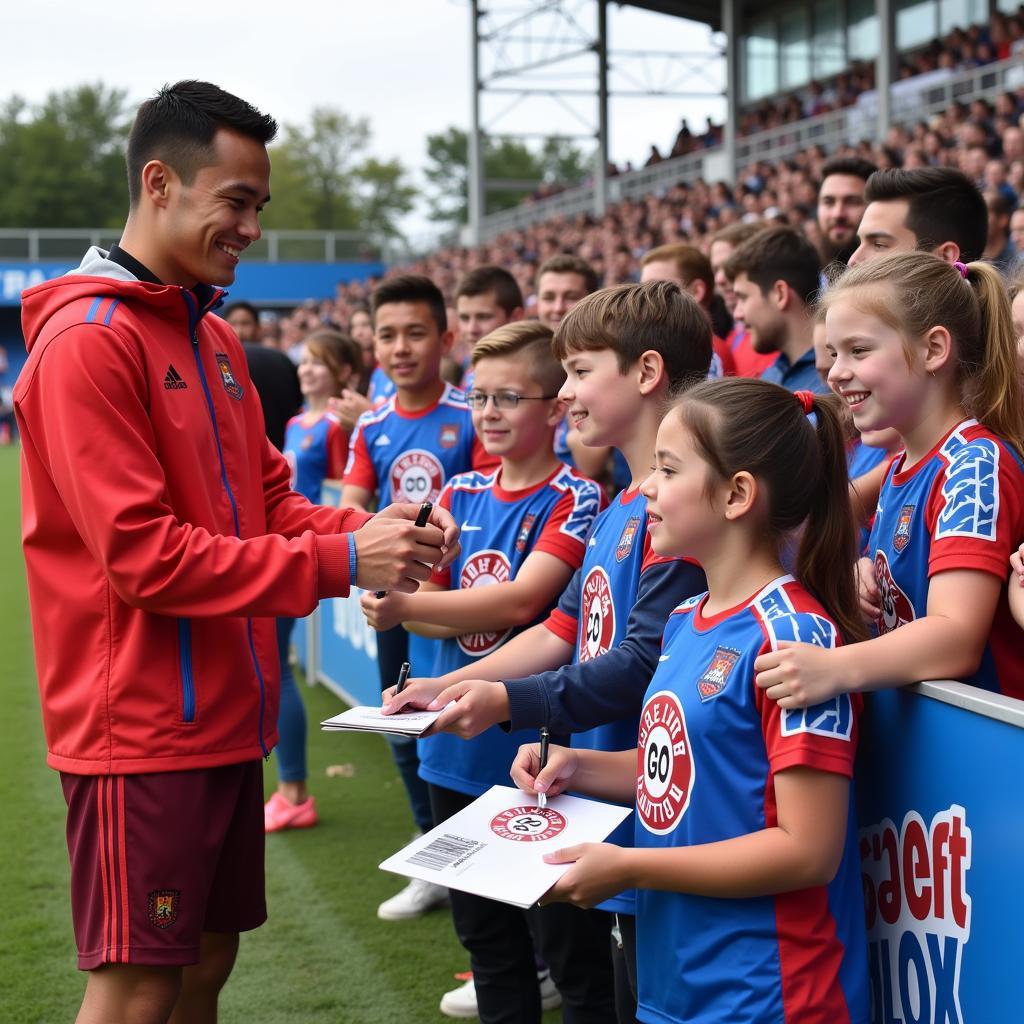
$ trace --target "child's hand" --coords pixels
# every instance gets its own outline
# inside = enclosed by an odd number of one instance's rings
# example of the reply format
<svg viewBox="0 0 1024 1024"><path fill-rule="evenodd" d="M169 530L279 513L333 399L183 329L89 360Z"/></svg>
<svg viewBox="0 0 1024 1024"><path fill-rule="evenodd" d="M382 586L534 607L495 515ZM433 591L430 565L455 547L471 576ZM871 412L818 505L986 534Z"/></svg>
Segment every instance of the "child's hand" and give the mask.
<svg viewBox="0 0 1024 1024"><path fill-rule="evenodd" d="M541 905L558 901L568 902L584 908L590 908L630 887L627 868L628 851L609 843L586 843L560 850L544 856L544 862L554 864L572 863L572 865L538 903Z"/></svg>
<svg viewBox="0 0 1024 1024"><path fill-rule="evenodd" d="M1022 543L1018 550L1010 555L1010 564L1013 571L1017 575L1019 584L1024 587L1024 543Z"/></svg>
<svg viewBox="0 0 1024 1024"><path fill-rule="evenodd" d="M443 677L437 679L425 678L409 678L400 694L396 694L396 686L389 687L382 692L382 713L386 715L398 713L406 709L426 710L437 695L445 689L446 685Z"/></svg>
<svg viewBox="0 0 1024 1024"><path fill-rule="evenodd" d="M555 745L550 745L548 760L544 769L540 772L540 744L525 744L520 747L511 767L510 774L517 787L527 793L544 793L549 797L558 796L566 790L570 779L575 773L578 766L578 753L573 749Z"/></svg>
<svg viewBox="0 0 1024 1024"><path fill-rule="evenodd" d="M472 739L492 726L508 720L510 713L507 692L502 683L485 680L466 680L454 684L441 691L429 706L429 710L446 709L424 735L429 735L438 732L450 732L464 739ZM454 701L452 708L446 706Z"/></svg>
<svg viewBox="0 0 1024 1024"><path fill-rule="evenodd" d="M384 598L377 598L373 592L366 592L360 599L360 605L369 625L375 630L383 632L397 625L409 617L406 613L404 595L398 592L388 592Z"/></svg>
<svg viewBox="0 0 1024 1024"><path fill-rule="evenodd" d="M873 623L877 621L881 613L880 598L880 593L874 571L873 561L869 558L863 557L857 561L855 568L856 578L861 611L868 622Z"/></svg>
<svg viewBox="0 0 1024 1024"><path fill-rule="evenodd" d="M823 702L845 690L836 662L837 650L827 649L810 644L782 641L777 650L760 655L755 662L756 684L765 690L767 696L786 709L809 707Z"/></svg>
<svg viewBox="0 0 1024 1024"><path fill-rule="evenodd" d="M344 388L339 398L332 397L328 399L328 410L336 416L347 433L352 434L356 421L361 414L371 408L369 400L357 392L348 388Z"/></svg>

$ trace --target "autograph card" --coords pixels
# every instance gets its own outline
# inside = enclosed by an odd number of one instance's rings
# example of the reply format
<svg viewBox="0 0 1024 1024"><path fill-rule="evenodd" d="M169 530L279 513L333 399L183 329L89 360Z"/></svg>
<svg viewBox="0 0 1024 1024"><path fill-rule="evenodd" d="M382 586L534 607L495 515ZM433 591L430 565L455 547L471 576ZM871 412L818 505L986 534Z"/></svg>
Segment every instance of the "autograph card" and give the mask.
<svg viewBox="0 0 1024 1024"><path fill-rule="evenodd" d="M529 909L571 865L550 865L542 861L544 854L583 842L602 842L631 812L630 808L564 795L549 800L545 809L537 806L535 798L511 787L494 786L473 803L380 864L381 869Z"/></svg>
<svg viewBox="0 0 1024 1024"><path fill-rule="evenodd" d="M444 709L433 711L415 710L387 716L382 714L380 707L358 706L321 722L322 731L353 731L372 732L417 737L437 720Z"/></svg>

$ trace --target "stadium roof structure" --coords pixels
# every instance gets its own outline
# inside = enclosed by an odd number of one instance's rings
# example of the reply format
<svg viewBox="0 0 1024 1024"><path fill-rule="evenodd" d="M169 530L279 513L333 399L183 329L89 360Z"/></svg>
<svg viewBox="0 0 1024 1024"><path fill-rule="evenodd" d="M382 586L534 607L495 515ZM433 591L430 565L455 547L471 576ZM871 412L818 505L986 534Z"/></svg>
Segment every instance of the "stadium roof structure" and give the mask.
<svg viewBox="0 0 1024 1024"><path fill-rule="evenodd" d="M648 10L652 12L694 21L709 25L714 30L721 30L722 4L713 0L621 0L620 6L630 6Z"/></svg>

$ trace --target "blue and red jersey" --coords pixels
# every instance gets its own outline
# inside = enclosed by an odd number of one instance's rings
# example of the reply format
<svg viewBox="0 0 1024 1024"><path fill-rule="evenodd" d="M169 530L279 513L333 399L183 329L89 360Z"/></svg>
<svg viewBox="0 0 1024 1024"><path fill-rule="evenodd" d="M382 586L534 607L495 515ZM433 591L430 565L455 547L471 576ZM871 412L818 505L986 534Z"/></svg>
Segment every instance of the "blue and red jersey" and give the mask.
<svg viewBox="0 0 1024 1024"><path fill-rule="evenodd" d="M376 366L371 373L367 393L367 397L372 406L377 407L396 393L396 385L380 366Z"/></svg>
<svg viewBox="0 0 1024 1024"><path fill-rule="evenodd" d="M868 544L881 597L880 634L891 631L926 614L929 582L938 573L955 570L975 570L993 574L1005 581L1009 573L1008 558L1024 537L1024 465L1018 452L974 420L965 420L952 429L924 458L910 468L905 467L905 454L893 460L882 488ZM963 682L1024 699L1024 633L1009 612L1006 590L1003 586L980 668Z"/></svg>
<svg viewBox="0 0 1024 1024"><path fill-rule="evenodd" d="M463 392L446 383L438 401L423 409L414 411L402 409L395 394L378 408L369 410L358 419L351 441L348 464L345 469L344 482L379 494L378 506L382 508L393 502L435 502L450 476L469 470L494 468L497 458L487 455L475 434L469 409Z"/></svg>
<svg viewBox="0 0 1024 1024"><path fill-rule="evenodd" d="M774 774L796 766L853 777L860 698L844 694L809 709L783 710L755 685L754 660L783 641L803 641L830 649L840 643L837 628L814 599L790 575L776 579L745 604L708 618L701 613L708 595L690 599L675 609L666 626L661 658L648 689L640 719L635 840L637 848L673 848L725 841L778 825ZM852 786L846 840L839 870L829 885L763 897L731 899L649 890L637 892L638 1017L644 1022L699 1024L866 1024L869 1016L866 939Z"/></svg>
<svg viewBox="0 0 1024 1024"><path fill-rule="evenodd" d="M315 504L320 504L323 479L339 479L343 476L348 456L348 436L335 415L328 412L312 418L306 412L291 418L287 423L283 453L291 469L291 487Z"/></svg>
<svg viewBox="0 0 1024 1024"><path fill-rule="evenodd" d="M508 491L500 485L500 470L487 474L472 472L453 477L438 500L461 525L461 552L452 566L433 577L433 582L451 589L466 589L511 581L532 552L545 552L558 558L575 570L582 563L586 538L605 500L600 486L563 464L547 479L526 490ZM420 776L431 783L472 795L480 795L494 785L507 785L509 768L521 744L536 740L536 731L505 732L496 725L470 741L445 733L419 740ZM434 669L435 676L460 668L489 654L530 624L496 633L473 633L441 641ZM552 606L559 594L551 595Z"/></svg>

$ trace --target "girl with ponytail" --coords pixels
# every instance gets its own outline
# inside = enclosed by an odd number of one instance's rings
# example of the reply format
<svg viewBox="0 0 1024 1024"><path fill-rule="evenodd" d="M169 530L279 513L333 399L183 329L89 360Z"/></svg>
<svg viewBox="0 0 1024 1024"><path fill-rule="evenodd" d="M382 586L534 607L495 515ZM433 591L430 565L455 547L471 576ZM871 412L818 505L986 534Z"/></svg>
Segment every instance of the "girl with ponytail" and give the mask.
<svg viewBox="0 0 1024 1024"><path fill-rule="evenodd" d="M890 256L851 268L823 297L828 352L833 360L828 383L845 403L859 431L895 428L905 449L888 466L869 540L868 555L857 564L862 610L877 626L879 637L840 651L823 651L802 644L764 655L758 662L758 685L784 708L805 707L839 693L899 686L923 679L954 679L1024 698L1023 632L1009 613L1006 583L1010 556L1024 532L1024 410L1009 299L997 270L985 263L948 263L933 255L915 252Z"/></svg>
<svg viewBox="0 0 1024 1024"><path fill-rule="evenodd" d="M865 1024L869 1015L865 933L851 788L860 698L841 694L809 712L783 710L753 684L757 656L799 639L830 650L865 635L850 566L855 555L855 529L849 499L844 434L836 399L786 389L761 380L730 378L694 384L664 418L657 436L656 464L644 484L652 548L660 555L686 555L705 567L709 591L678 606L666 624L661 657L644 699L636 750L613 752L553 747L543 769L537 745L521 747L511 773L522 790L556 795L567 790L635 805L635 849L588 843L550 854L548 862L573 864L544 898L591 906L625 889L637 888L638 1015L642 1020L755 1022L817 1020ZM780 554L800 531L795 577L783 570Z"/></svg>

